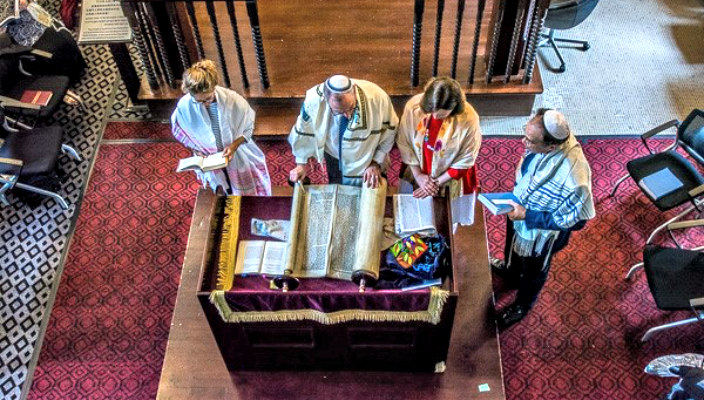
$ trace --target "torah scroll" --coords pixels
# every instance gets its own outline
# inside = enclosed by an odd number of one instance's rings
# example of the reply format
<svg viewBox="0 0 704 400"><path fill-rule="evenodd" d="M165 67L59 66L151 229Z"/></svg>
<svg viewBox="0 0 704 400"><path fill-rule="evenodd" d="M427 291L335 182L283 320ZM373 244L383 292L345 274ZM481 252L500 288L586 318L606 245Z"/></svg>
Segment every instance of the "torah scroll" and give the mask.
<svg viewBox="0 0 704 400"><path fill-rule="evenodd" d="M292 204L290 236L287 245L287 255L284 267L284 274L295 277L325 277L349 280L355 272L361 271L378 279L380 258L380 245L383 233L383 218L386 200L386 181L382 179L380 186L375 189L336 185L322 185L308 186L304 189L298 185L295 190Z"/></svg>

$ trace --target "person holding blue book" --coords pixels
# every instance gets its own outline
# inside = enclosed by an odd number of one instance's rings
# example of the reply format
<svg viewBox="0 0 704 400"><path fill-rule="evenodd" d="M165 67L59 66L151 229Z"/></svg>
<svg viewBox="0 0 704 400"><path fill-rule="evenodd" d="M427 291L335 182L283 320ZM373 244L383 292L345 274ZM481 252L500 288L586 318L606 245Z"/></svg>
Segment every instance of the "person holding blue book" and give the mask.
<svg viewBox="0 0 704 400"><path fill-rule="evenodd" d="M510 202L513 209L508 214L505 249L506 260L491 259L492 269L508 283L517 285L518 290L515 302L497 314L497 322L501 328L505 328L521 320L532 307L546 281L553 256L567 245L571 232L583 228L587 220L594 218L595 211L592 193L591 170L580 145L570 130L567 120L560 112L549 109L539 109L526 125L523 142L527 150L518 165L513 193L520 203Z"/></svg>

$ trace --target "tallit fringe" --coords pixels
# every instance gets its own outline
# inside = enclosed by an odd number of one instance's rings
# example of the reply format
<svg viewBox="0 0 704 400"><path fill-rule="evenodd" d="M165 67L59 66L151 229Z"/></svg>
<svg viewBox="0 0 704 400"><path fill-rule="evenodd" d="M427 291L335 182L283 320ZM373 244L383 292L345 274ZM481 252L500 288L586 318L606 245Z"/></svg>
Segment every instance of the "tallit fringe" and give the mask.
<svg viewBox="0 0 704 400"><path fill-rule="evenodd" d="M545 235L540 235L534 239L526 239L515 233L513 248L515 252L519 255L523 257L531 257L537 254L542 254L542 252L545 247L551 240L554 235L553 234Z"/></svg>
<svg viewBox="0 0 704 400"><path fill-rule="evenodd" d="M326 325L331 325L351 321L386 322L409 322L414 321L427 322L435 325L439 323L443 308L449 296L449 292L431 286L428 310L410 312L374 310L346 310L329 313L309 309L297 310L265 311L235 312L231 310L225 298L225 291L219 290L213 291L210 296L210 301L216 308L223 321L231 323L274 322L309 320Z"/></svg>

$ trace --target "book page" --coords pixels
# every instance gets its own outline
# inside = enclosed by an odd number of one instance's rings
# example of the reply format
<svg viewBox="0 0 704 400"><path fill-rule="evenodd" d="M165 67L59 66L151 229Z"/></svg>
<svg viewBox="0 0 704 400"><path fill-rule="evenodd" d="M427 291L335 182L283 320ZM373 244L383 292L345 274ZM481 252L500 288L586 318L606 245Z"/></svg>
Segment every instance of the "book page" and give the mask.
<svg viewBox="0 0 704 400"><path fill-rule="evenodd" d="M178 166L176 171L179 172L201 168L201 164L203 157L199 156L191 156L193 157L186 158L179 160Z"/></svg>
<svg viewBox="0 0 704 400"><path fill-rule="evenodd" d="M433 206L433 197L428 197L421 199L414 198L412 195L394 195L396 209L399 233L404 234L417 232L425 230L435 229Z"/></svg>
<svg viewBox="0 0 704 400"><path fill-rule="evenodd" d="M235 275L250 274L256 274L260 273L260 267L264 251L265 241L240 241L238 246L236 266L235 269Z"/></svg>
<svg viewBox="0 0 704 400"><path fill-rule="evenodd" d="M336 185L307 186L306 201L302 212L305 217L305 226L303 230L305 234L298 238L297 256L298 260L296 264L297 269L293 275L307 277L324 277L329 263L328 256L328 250L331 237L333 218L333 212L337 189Z"/></svg>
<svg viewBox="0 0 704 400"><path fill-rule="evenodd" d="M223 168L227 166L228 164L227 158L223 157L223 152L219 152L208 156L203 159L202 164L202 171L208 171Z"/></svg>
<svg viewBox="0 0 704 400"><path fill-rule="evenodd" d="M456 224L468 226L473 224L474 222L476 196L473 192L472 194L464 195L454 198L451 202L452 224Z"/></svg>
<svg viewBox="0 0 704 400"><path fill-rule="evenodd" d="M334 219L334 227L332 234L330 252L330 264L327 276L340 279L350 279L352 275L353 269L357 256L356 252L357 236L359 232L353 227L357 226L360 215L360 200L361 188L342 185L338 187Z"/></svg>
<svg viewBox="0 0 704 400"><path fill-rule="evenodd" d="M270 275L284 275L284 265L286 257L286 253L287 243L285 242L266 241L264 248L260 271L261 274Z"/></svg>

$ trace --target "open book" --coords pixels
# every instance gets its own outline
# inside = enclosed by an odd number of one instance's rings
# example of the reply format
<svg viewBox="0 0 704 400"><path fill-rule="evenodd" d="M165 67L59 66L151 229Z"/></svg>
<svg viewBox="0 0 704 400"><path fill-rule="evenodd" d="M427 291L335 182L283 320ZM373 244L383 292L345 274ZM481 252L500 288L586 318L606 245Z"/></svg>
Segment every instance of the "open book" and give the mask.
<svg viewBox="0 0 704 400"><path fill-rule="evenodd" d="M178 172L194 170L209 171L226 167L228 164L227 158L223 156L223 152L219 152L208 156L196 156L185 158L180 160L176 171Z"/></svg>
<svg viewBox="0 0 704 400"><path fill-rule="evenodd" d="M405 236L417 233L423 236L436 236L437 232L434 215L433 206L433 198L430 196L422 199L416 198L409 194L393 195L394 219L396 235Z"/></svg>
<svg viewBox="0 0 704 400"><path fill-rule="evenodd" d="M520 201L514 196L512 192L504 192L502 193L480 193L478 196L478 200L484 204L484 205L492 214L497 215L505 214L513 210L513 208L510 204L511 201L520 204Z"/></svg>
<svg viewBox="0 0 704 400"><path fill-rule="evenodd" d="M239 242L237 253L235 272L236 275L258 274L271 275L280 275L285 260L287 243L283 242L255 240L245 241L244 240Z"/></svg>

